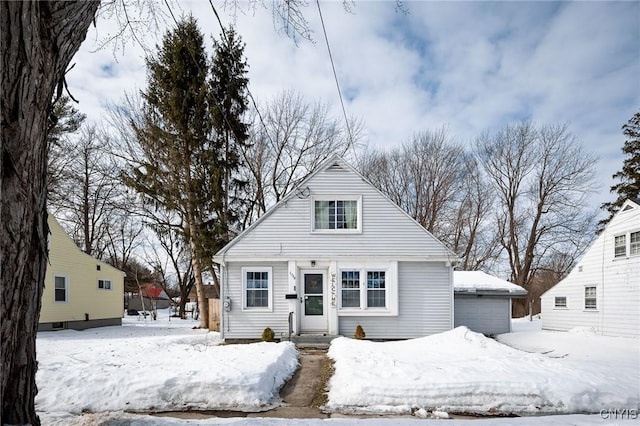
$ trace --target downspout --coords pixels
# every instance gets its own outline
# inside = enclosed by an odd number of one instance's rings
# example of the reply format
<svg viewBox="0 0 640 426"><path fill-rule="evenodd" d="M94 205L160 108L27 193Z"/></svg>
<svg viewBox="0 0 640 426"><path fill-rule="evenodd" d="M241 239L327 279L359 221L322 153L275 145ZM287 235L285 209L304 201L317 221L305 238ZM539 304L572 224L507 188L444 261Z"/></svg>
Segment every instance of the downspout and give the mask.
<svg viewBox="0 0 640 426"><path fill-rule="evenodd" d="M226 271L226 266L223 252L222 258L220 264L220 274L221 272L220 281L221 279L220 292L219 308L220 316L220 339L224 340L225 328L228 319L225 319L225 314L227 314L224 305L224 301L226 297L228 289L225 284L227 272Z"/></svg>

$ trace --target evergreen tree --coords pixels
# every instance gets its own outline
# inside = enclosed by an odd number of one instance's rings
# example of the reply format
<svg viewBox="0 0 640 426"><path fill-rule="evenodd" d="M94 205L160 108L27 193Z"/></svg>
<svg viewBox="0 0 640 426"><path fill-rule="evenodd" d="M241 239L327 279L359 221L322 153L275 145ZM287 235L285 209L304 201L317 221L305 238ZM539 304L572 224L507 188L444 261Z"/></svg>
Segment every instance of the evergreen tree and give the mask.
<svg viewBox="0 0 640 426"><path fill-rule="evenodd" d="M210 104L214 130L214 142L220 155L217 160L221 162L216 178L217 186L221 191L218 198L220 202L216 207L220 221L221 232L218 233L218 241L215 245L216 251L232 238L232 230L239 231L237 227L239 212L243 207L242 194L248 182L239 178L238 171L242 165L242 151L248 147L249 133L249 126L244 120L248 105L248 79L246 75L248 66L243 57L244 45L232 27L220 34L221 41L214 40L214 51L210 81L211 97Z"/></svg>
<svg viewBox="0 0 640 426"><path fill-rule="evenodd" d="M209 65L203 43L203 37L194 18L189 17L179 23L175 29L166 33L157 56L147 61L148 75L147 91L142 93L144 104L144 121L140 124L132 123L139 143L142 156L124 179L127 184L141 194L146 202L176 214L180 223L163 224L183 233L189 247L198 296L201 327L208 327L208 310L204 299L203 262L206 257L198 240L201 234L209 234L208 227L217 222L215 212L209 211L210 201L218 195L216 184L206 177L217 174L218 163L210 160L217 157L216 147L211 140L212 122L208 104L209 92L207 81Z"/></svg>
<svg viewBox="0 0 640 426"><path fill-rule="evenodd" d="M627 138L622 149L623 153L627 156L624 160L622 170L614 174L612 178L620 180L620 182L612 186L610 191L618 195L617 199L613 202L604 203L601 207L609 212L609 217L600 222L601 227L606 225L617 212L625 201L630 198L636 199L640 198L640 110L626 124L622 126L623 133Z"/></svg>

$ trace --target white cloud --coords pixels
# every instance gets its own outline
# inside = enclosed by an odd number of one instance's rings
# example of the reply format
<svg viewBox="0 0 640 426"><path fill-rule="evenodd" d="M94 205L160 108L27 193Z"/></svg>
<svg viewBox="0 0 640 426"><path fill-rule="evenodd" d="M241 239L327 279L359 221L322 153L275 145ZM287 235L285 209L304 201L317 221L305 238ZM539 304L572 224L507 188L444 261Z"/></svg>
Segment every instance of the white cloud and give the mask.
<svg viewBox="0 0 640 426"><path fill-rule="evenodd" d="M594 207L609 199L610 176L622 166L621 148L624 140L620 128L640 106L640 35L637 30L640 19L640 2L405 2L410 14L397 13L393 2L357 2L353 14L344 12L341 2L321 2L321 8L348 114L363 118L372 146L389 146L403 142L418 130L448 126L451 134L461 141L471 141L483 131L495 131L509 121L529 119L542 124L568 123L572 133L584 142L586 149L600 156L599 170L601 186L593 202ZM342 115L316 5L311 1L305 12L313 31L314 44L303 40L298 46L275 28L271 11L260 6L237 15L237 28L246 46L251 91L258 101L265 101L283 90L297 90L310 101L318 99L331 103L333 114ZM79 108L92 119L100 120L105 103L118 101L128 91L142 89L145 84L144 50L135 44L115 53L108 49L94 52L96 33L92 31L75 59L76 68L67 76L72 93L81 101ZM218 36L220 29L207 1L179 3L185 13L191 11L198 20L209 47L212 34ZM118 27L112 19L98 21L98 39L114 33ZM231 22L230 9L222 9L221 2L215 2L224 24ZM162 37L150 31L142 35L152 48Z"/></svg>

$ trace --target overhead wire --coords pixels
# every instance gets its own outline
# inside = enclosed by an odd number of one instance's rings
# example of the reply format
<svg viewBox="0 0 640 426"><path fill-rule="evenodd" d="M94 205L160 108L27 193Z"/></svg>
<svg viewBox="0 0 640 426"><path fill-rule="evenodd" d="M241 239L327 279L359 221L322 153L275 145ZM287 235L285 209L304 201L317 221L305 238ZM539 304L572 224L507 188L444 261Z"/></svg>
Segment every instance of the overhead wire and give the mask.
<svg viewBox="0 0 640 426"><path fill-rule="evenodd" d="M338 94L347 131L350 144L353 150L355 157L356 153L355 146L351 129L347 115L341 90L332 54L322 13L319 0L316 0L316 2L320 19L327 48L328 53Z"/></svg>

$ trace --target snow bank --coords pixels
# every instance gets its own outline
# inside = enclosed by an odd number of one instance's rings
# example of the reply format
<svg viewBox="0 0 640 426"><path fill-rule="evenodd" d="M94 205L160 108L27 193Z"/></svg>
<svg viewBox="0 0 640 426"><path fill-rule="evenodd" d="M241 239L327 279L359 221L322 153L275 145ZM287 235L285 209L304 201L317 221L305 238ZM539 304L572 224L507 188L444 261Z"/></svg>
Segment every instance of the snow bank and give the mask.
<svg viewBox="0 0 640 426"><path fill-rule="evenodd" d="M266 409L279 402L278 390L294 373L298 364L296 347L290 343L259 343L247 345L217 346L220 342L218 333L209 333L205 330L193 330L189 328L168 328L153 322L145 327L143 323L120 327L109 327L80 331L67 331L40 333L37 339L37 352L39 367L36 378L39 392L36 398L37 411L78 413L82 411L220 409L228 409L254 411Z"/></svg>
<svg viewBox="0 0 640 426"><path fill-rule="evenodd" d="M483 414L512 413L524 414L597 412L601 409L615 407L638 407L637 380L612 380L612 369L602 370L579 360L554 358L537 353L528 353L502 344L462 327L447 332L422 338L397 342L375 342L338 338L332 342L329 355L335 362L335 373L330 382L330 390L326 410L337 412L407 412L413 407L436 409L447 412L462 412Z"/></svg>

